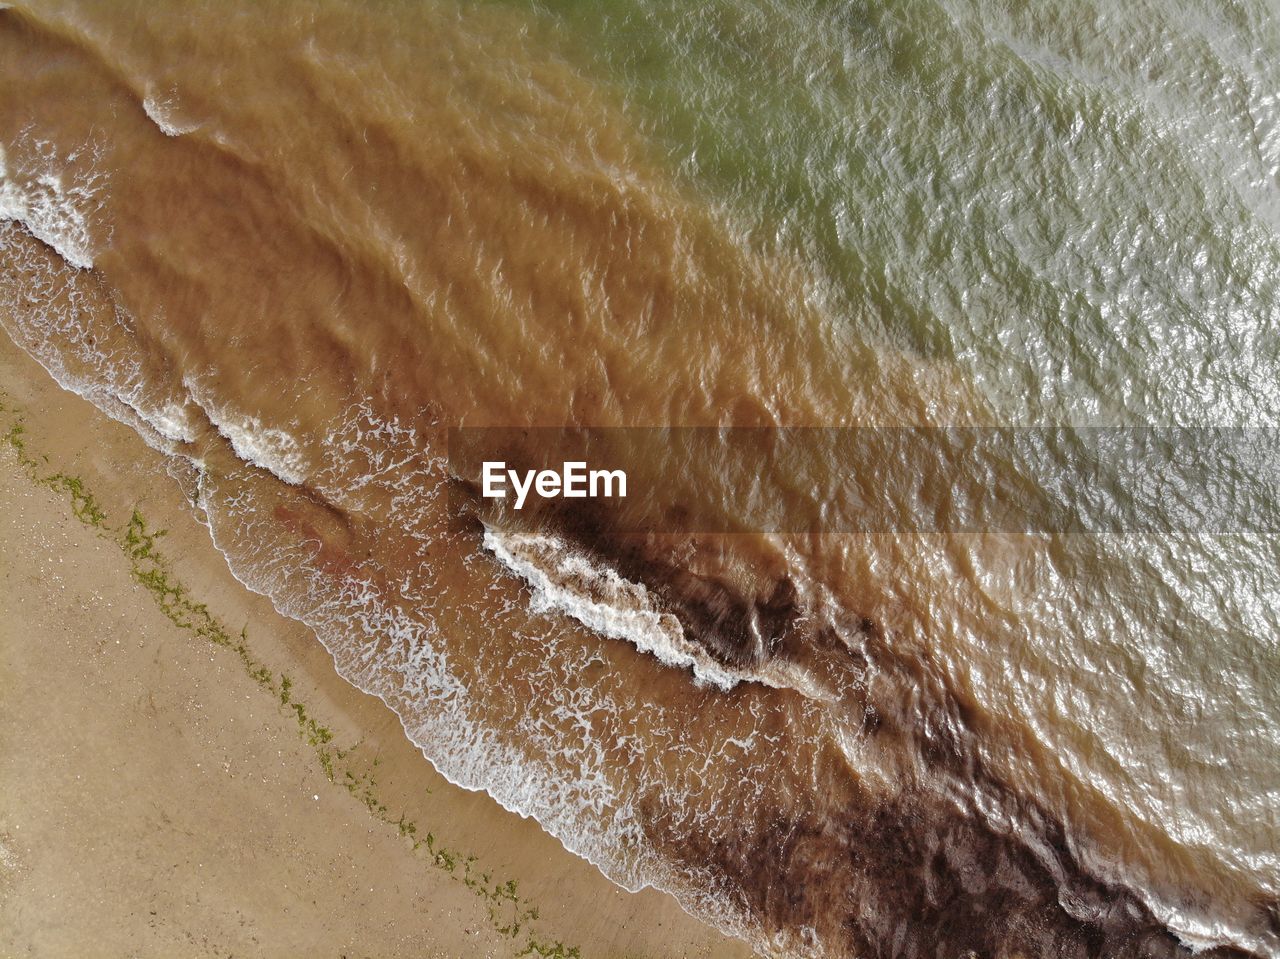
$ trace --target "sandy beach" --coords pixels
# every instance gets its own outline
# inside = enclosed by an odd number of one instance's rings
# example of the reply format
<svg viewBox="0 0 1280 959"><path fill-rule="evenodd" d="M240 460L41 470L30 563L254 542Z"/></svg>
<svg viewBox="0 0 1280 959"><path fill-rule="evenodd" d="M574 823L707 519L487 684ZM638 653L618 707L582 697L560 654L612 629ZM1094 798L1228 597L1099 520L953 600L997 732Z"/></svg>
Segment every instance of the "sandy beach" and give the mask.
<svg viewBox="0 0 1280 959"><path fill-rule="evenodd" d="M688 917L669 896L650 890L634 895L617 888L529 821L508 814L487 797L451 787L405 739L396 718L382 703L341 681L314 635L235 582L158 456L132 432L58 386L6 338L0 340L0 435L0 694L0 956L430 956L735 957L750 951ZM162 564L129 552L127 527L135 509Z"/></svg>

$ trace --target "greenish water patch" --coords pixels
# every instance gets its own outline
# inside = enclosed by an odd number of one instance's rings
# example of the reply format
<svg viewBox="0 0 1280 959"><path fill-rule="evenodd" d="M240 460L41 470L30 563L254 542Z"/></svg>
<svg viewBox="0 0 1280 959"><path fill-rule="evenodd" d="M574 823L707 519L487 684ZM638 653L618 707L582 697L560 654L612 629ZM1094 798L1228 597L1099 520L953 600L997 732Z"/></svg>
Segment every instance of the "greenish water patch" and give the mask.
<svg viewBox="0 0 1280 959"><path fill-rule="evenodd" d="M617 92L630 114L696 191L728 209L756 246L795 254L811 266L843 335L962 365L1011 422L1127 422L1280 423L1277 347L1280 115L1271 91L1280 86L1280 27L1264 3L1216 4L1191 0L1057 5L954 0L707 0L502 0L527 10L545 27L541 39Z"/></svg>

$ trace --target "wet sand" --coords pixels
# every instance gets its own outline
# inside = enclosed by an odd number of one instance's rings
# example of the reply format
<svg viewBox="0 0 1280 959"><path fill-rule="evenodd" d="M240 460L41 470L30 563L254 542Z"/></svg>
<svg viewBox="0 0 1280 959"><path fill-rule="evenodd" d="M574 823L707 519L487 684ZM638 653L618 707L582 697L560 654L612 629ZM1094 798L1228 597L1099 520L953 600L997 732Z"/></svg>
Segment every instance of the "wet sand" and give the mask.
<svg viewBox="0 0 1280 959"><path fill-rule="evenodd" d="M253 678L239 655L174 624L131 574L130 561L111 536L76 518L68 492L31 482L11 444L0 447L0 858L0 956L118 955L513 956L536 944L551 954L593 956L747 956L750 950L691 919L665 894L623 892L533 824L444 781L405 739L394 713L339 679L315 637L235 582L155 454L134 433L55 385L35 363L4 338L0 343L3 430L21 418L25 453L39 461L38 473L79 476L112 527L124 523L135 506L164 537L157 541L189 595L235 635L244 627L251 657L272 672L275 693ZM334 738L317 748L293 705ZM326 745L337 761L331 782L319 756ZM288 705L277 695L282 674L290 677ZM491 894L514 879L515 897Z"/></svg>

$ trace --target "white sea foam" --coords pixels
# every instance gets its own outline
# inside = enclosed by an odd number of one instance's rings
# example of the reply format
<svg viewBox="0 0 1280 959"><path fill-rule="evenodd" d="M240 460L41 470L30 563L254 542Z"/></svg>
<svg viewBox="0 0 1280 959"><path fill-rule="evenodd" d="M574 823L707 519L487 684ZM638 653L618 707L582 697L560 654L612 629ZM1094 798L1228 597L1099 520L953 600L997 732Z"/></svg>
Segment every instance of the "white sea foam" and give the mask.
<svg viewBox="0 0 1280 959"><path fill-rule="evenodd" d="M61 254L51 260L33 241L32 224L20 219L0 219L0 248L13 275L0 284L0 326L45 369L60 386L84 398L115 419L133 428L155 450L171 453L172 447L147 414L149 386L138 355L126 346L107 351L102 344L109 339L129 344L132 328L131 318L87 281L88 274ZM66 237L44 245L58 255L67 246Z"/></svg>
<svg viewBox="0 0 1280 959"><path fill-rule="evenodd" d="M25 160L12 165L4 148L0 145L0 221L18 221L33 235L56 250L67 263L79 269L92 268L95 245L93 221L101 214L106 176L99 171L100 148L91 143L63 156L50 143L34 138L28 130L24 135Z"/></svg>
<svg viewBox="0 0 1280 959"><path fill-rule="evenodd" d="M172 442L189 443L195 440L197 433L188 407L175 401L170 401L160 408L148 411L139 409L139 412L163 438Z"/></svg>
<svg viewBox="0 0 1280 959"><path fill-rule="evenodd" d="M502 565L525 581L532 591L531 608L538 613L554 610L565 613L600 634L628 642L670 666L691 669L696 682L728 690L747 677L741 672L722 667L687 639L681 625L674 615L657 610L644 585L627 581L612 570L595 565L557 539L548 535L502 532L486 526L483 543Z"/></svg>
<svg viewBox="0 0 1280 959"><path fill-rule="evenodd" d="M336 502L358 501L357 495L369 488L391 495L396 508L408 506L407 499L415 496L429 475L438 481L444 478L447 458L430 450L427 438L420 435L416 427L403 423L396 415L386 419L365 399L348 408L339 418L339 424L325 433L323 447L338 454L330 458L330 466L315 476L316 485L331 491Z"/></svg>
<svg viewBox="0 0 1280 959"><path fill-rule="evenodd" d="M266 426L258 417L235 411L214 401L210 391L201 387L197 379L189 375L182 380L192 399L203 411L210 422L230 443L238 458L268 471L289 485L301 485L307 478L305 462L300 444L291 434L279 428Z"/></svg>
<svg viewBox="0 0 1280 959"><path fill-rule="evenodd" d="M142 99L142 106L146 115L166 136L177 137L190 133L198 128L198 123L183 124L174 120L174 114L177 109L177 97L175 91L171 90L161 95L150 93Z"/></svg>
<svg viewBox="0 0 1280 959"><path fill-rule="evenodd" d="M558 612L569 616L600 635L627 642L669 666L691 670L696 683L727 691L744 681L797 691L811 699L829 701L837 698L796 663L772 662L748 671L722 665L712 658L701 645L689 639L676 616L661 610L643 584L626 580L613 570L594 562L552 535L511 532L485 527L483 546L507 569L529 585L531 592L530 608L534 613Z"/></svg>

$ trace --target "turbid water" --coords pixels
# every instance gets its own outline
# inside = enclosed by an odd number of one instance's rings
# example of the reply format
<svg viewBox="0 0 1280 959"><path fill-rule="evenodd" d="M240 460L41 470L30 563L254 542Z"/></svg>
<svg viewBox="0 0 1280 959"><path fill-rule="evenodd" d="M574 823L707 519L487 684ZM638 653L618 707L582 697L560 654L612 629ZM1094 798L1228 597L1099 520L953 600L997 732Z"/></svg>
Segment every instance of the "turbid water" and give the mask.
<svg viewBox="0 0 1280 959"><path fill-rule="evenodd" d="M133 426L169 459L237 577L313 628L348 681L385 699L438 770L537 821L621 885L669 889L689 911L773 954L821 956L1280 956L1280 586L1274 432L1280 425L1280 11L1261 3L816 3L716 0L706 3L84 3L50 0L0 10L0 324L62 383ZM550 510L520 522L480 501L456 445L496 426L511 457L545 454L537 427L586 427L629 477L630 527L595 511ZM1026 450L984 426L1158 428L1155 457L1083 473L1051 430ZM1042 502L1080 501L1122 523L999 523L971 504L1008 505L1004 490L1043 520ZM728 427L769 469L757 485L713 443L688 452L664 427ZM901 444L905 426L963 442L967 465L904 470L934 448ZM877 521L845 522L857 490Z"/></svg>

